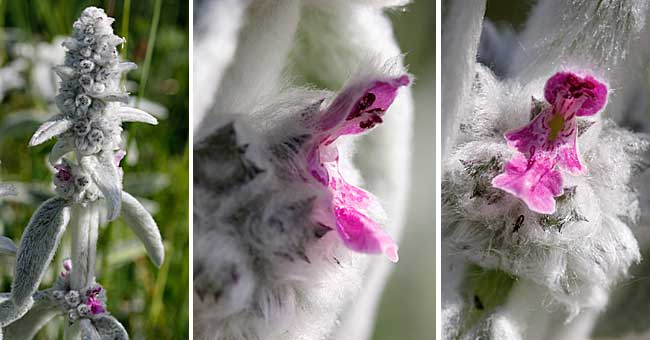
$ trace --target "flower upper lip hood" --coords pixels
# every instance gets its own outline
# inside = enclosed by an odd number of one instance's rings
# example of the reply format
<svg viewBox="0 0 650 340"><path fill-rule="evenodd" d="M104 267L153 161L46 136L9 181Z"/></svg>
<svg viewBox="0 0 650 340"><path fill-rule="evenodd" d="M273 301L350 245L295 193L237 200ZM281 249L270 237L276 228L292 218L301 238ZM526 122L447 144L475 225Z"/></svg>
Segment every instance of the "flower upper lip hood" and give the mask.
<svg viewBox="0 0 650 340"><path fill-rule="evenodd" d="M492 182L493 186L516 196L523 200L531 210L544 214L551 214L555 212L555 197L562 195L562 176L555 166L577 175L584 173L585 169L580 160L577 144L577 117L593 116L605 106L607 99L607 87L590 75L582 77L570 72L558 72L546 81L544 94L549 105L528 124L520 128L506 132L505 137L508 144L526 157L515 155L506 166L506 172L494 178Z"/></svg>
<svg viewBox="0 0 650 340"><path fill-rule="evenodd" d="M367 216L365 211L373 205L374 201L370 194L359 188L346 182L339 169L339 160L338 149L333 143L341 136L358 134L370 129L383 122L382 118L396 97L398 88L410 84L409 76L403 75L398 77L362 82L348 86L333 100L316 124L314 141L307 144L307 168L312 177L320 184L327 187L333 197L331 210L336 228L345 245L352 250L365 253L384 253L393 263L398 261L397 245L382 229L379 223Z"/></svg>

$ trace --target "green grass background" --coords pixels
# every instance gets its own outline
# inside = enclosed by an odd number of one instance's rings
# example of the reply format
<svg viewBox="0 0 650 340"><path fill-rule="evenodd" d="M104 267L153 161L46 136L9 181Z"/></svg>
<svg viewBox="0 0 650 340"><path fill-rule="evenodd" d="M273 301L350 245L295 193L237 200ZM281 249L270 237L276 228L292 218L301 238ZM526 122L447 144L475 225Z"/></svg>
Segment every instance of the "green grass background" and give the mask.
<svg viewBox="0 0 650 340"><path fill-rule="evenodd" d="M71 34L73 22L84 8L91 5L104 8L108 15L117 19L113 25L116 34L128 38L122 54L125 58L138 64L138 70L128 73L128 79L139 83L139 89L131 95L140 96L164 105L169 111L169 117L156 126L141 124L125 124L124 129L138 142L139 160L133 167L123 163L125 182L135 182L132 187L153 185L151 176L132 177L128 174L164 173L170 178L169 185L163 190L145 197L159 204L160 209L154 216L160 228L166 247L166 260L160 269L154 267L142 252L124 246L137 242L134 235L121 219L100 230L98 245L98 281L107 289L109 309L125 326L133 339L187 339L189 323L189 304L188 171L188 23L188 1L164 0L85 1L78 0L40 1L23 1L0 0L0 35L12 29L22 41L51 41L52 37ZM53 142L34 148L28 148L27 143L37 125L27 125L0 136L0 181L32 182L47 185L52 177L44 162ZM11 214L11 224L5 222L3 233L17 242L38 202L31 204L18 203L5 200L3 214ZM0 121L15 110L35 108L46 109L45 101L32 95L28 87L10 92L0 105ZM61 327L55 323L40 333L37 339L53 339L61 336L57 329ZM5 259L0 291L10 291L10 265ZM4 39L0 39L0 67L10 61ZM0 216L0 221L7 222L6 216ZM159 11L159 20L156 25L156 11ZM42 283L46 288L52 281ZM60 269L52 265L54 273ZM43 194L38 200L48 198Z"/></svg>

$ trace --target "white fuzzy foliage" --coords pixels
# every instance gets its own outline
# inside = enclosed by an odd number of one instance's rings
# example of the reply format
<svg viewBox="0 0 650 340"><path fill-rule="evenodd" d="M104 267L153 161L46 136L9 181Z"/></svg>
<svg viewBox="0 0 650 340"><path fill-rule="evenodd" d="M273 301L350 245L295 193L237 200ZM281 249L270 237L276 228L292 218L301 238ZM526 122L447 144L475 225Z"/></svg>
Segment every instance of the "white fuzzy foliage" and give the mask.
<svg viewBox="0 0 650 340"><path fill-rule="evenodd" d="M347 79L369 59L383 62L388 60L394 72L405 72L400 49L396 41L390 21L379 7L381 1L324 1L306 0L302 10L302 16L298 27L297 40L290 57L291 63L290 71L298 78L303 78L332 90L341 87ZM406 200L410 182L411 144L413 107L410 88L402 89L385 116L385 122L373 130L373 133L363 136L355 146L360 152L355 153L354 164L362 175L364 185L379 198L388 215L387 231L398 238L404 228ZM362 259L365 263L363 289L356 298L349 303L336 335L337 339L363 339L370 337L374 323L374 316L381 293L392 266L381 258Z"/></svg>
<svg viewBox="0 0 650 340"><path fill-rule="evenodd" d="M132 196L126 192L122 192L122 212L124 219L144 245L150 258L155 265L160 267L164 260L164 248L158 227L152 217L138 201Z"/></svg>
<svg viewBox="0 0 650 340"><path fill-rule="evenodd" d="M459 136L450 138L451 153L445 157L443 188L443 233L449 249L443 263L445 273L447 261L454 266L446 295L443 288L443 316L445 327L457 332L463 327L463 313L467 308L458 292L462 270L458 270L458 263L445 260L462 258L485 267L504 270L520 278L504 305L486 316L480 324L465 334L468 339L480 336L497 339L582 339L590 336L598 315L604 307L615 284L627 276L628 267L640 260L639 247L635 236L647 239L647 230L636 226L639 215L639 197L634 189L644 180L638 178L643 151L648 147L646 137L623 130L607 119L611 117L630 125L643 121L647 103L641 94L647 86L648 50L646 17L649 11L647 1L573 1L543 0L537 4L522 34L517 37L506 31L496 32L490 24L483 28L483 47L485 59L505 80L500 81L482 67L459 67L455 73L443 73L443 85L460 78L472 81L443 96L443 102L460 103L463 108L443 117ZM578 142L579 152L589 174L579 177L564 175L565 195L558 198L559 208L556 214L549 216L534 215L517 199L491 187L490 180L499 173L514 151L505 145L504 131L527 124L530 118L531 96L541 99L544 82L550 75L563 69L591 73L609 84L608 106L597 118L583 121ZM463 39L461 51L473 51L476 41L473 36L449 34L446 39ZM463 26L451 10L447 22L457 22L456 29L466 33L474 25ZM469 13L479 6L454 2L460 10ZM457 64L457 59L448 59L450 64Z"/></svg>
<svg viewBox="0 0 650 340"><path fill-rule="evenodd" d="M447 157L448 152L453 145L459 126L459 119L470 110L466 100L470 95L476 62L476 58L486 4L485 0L474 1L470 0L459 0L451 2L449 12L445 21L445 31L443 37L443 44L445 48L443 52L441 69L443 81L441 90L443 110L445 117L442 128L442 155L443 159Z"/></svg>
<svg viewBox="0 0 650 340"><path fill-rule="evenodd" d="M503 137L504 132L523 125L531 118L527 106L531 97L542 98L543 77L523 88L515 83L502 85L484 68L477 75L472 102L476 111L461 123L459 143L445 164L443 197L445 225L443 229L445 240L453 248L450 252L462 254L467 260L488 268L499 268L519 277L527 278L549 289L555 300L566 306L571 317L576 316L582 307L602 307L605 303L602 293L623 277L631 264L640 260L638 245L628 226L636 221L639 212L636 194L628 187L634 168L641 159L640 153L648 147L645 138L618 128L610 121L597 117L591 127L584 127L578 141L582 157L589 172L587 176L577 177L565 176L565 194L558 199L558 211L553 215L542 215L531 212L516 198L491 187L490 180L502 171L504 164L513 154Z"/></svg>
<svg viewBox="0 0 650 340"><path fill-rule="evenodd" d="M258 0L251 4L247 10L246 25L241 27L240 36L233 59L234 61L223 75L221 81L203 120L197 117L196 122L202 122L195 133L198 139L213 130L220 115L225 112L234 113L250 112L254 108L250 105L278 93L282 79L282 72L286 64L286 58L292 44L300 12L300 0ZM264 58L262 63L260 57Z"/></svg>
<svg viewBox="0 0 650 340"><path fill-rule="evenodd" d="M201 85L194 88L194 104L193 109L195 129L202 120L213 99L213 96L219 89L222 78L233 58L238 44L238 35L242 26L246 24L244 14L250 2L249 0L213 0L203 4L195 3L201 10L199 17L195 20L194 51L194 66L193 70L194 82Z"/></svg>
<svg viewBox="0 0 650 340"><path fill-rule="evenodd" d="M163 262L164 251L158 228L149 213L131 196L122 192L122 169L118 167L124 151L116 151L119 147L122 122L132 121L156 124L157 120L142 110L121 106L128 101L128 95L120 84L121 73L134 68L134 64L120 62L116 47L124 40L114 35L111 26L113 21L101 9L90 7L85 9L75 24L72 38L65 40L64 45L67 49L64 65L54 69L62 80L56 102L62 113L45 122L32 137L30 145L36 145L56 137L57 141L48 158L56 170L53 180L57 196L44 202L31 218L18 246L11 299L0 303L0 324L3 334L12 339L31 339L45 323L63 311L67 321L65 335L67 339L129 339L126 331L118 321L104 310L106 304L104 290L95 283L96 246L100 225L119 216L123 197L125 201L124 217L144 243L152 260L158 267ZM70 220L72 259L52 288L44 291L36 291ZM62 157L72 152L76 155L74 161ZM10 192L6 186L1 186L0 195ZM3 243L3 250L11 252L10 244Z"/></svg>
<svg viewBox="0 0 650 340"><path fill-rule="evenodd" d="M319 339L332 334L336 320L361 284L366 260L344 247L335 232L318 222L318 216L329 213L323 209L332 198L325 188L295 178L307 160L301 145L310 141L314 132L308 128L333 98L330 92L294 89L285 91L269 103L258 103L259 109L247 115L223 116L219 129L195 144L194 206L195 220L194 290L195 302L195 336L200 339ZM343 177L349 178L350 170L347 166L350 155L346 150L347 139L343 138L335 144L339 147ZM389 76L371 72L353 80L362 84L370 79L382 79ZM375 211L372 216L381 217L381 212Z"/></svg>
<svg viewBox="0 0 650 340"><path fill-rule="evenodd" d="M246 202L256 209L247 208L247 214L258 215L264 221L298 202L325 199L313 189L292 183L279 185L268 167L292 167L290 163L267 164L270 160L261 151L265 143L275 147L298 143L301 137L296 128L296 114L301 111L307 112L331 94L300 90L282 91L286 82L283 73L287 67L291 77L312 81L315 86L338 90L359 67L370 60L391 61L392 71L404 74L399 48L394 39L390 22L382 12L381 7L405 5L406 1L260 1L252 1L242 18L232 5L228 24L241 25L235 55L221 79L216 96L199 101L213 100L211 112L202 122L197 135L196 163L206 162L195 171L195 267L200 269L195 280L195 337L223 339L320 339L327 336L343 339L362 339L368 337L372 327L376 305L390 267L383 258L371 259L342 249L332 232L313 240L310 224L296 228L295 235L264 231L264 222L242 236L208 227ZM388 233L398 237L403 224L408 172L412 110L410 91L405 88L398 96L384 118L386 122L362 140L356 162L360 166L370 192L377 193L389 216ZM356 184L361 182L359 174L352 164L352 145L341 140L338 144L341 168L347 181ZM223 194L215 195L214 190L237 193L227 195L228 203L218 203ZM239 152L248 159L239 163L226 160ZM219 144L230 143L238 148L207 150ZM227 1L216 1L211 8L227 10ZM209 92L215 79L197 85ZM220 57L229 58L229 42ZM209 134L217 128L222 129L219 138ZM202 31L209 32L220 25L211 24ZM334 335L336 319L344 320ZM206 34L200 44L214 42ZM230 2L240 9L247 2ZM265 196L274 193L273 201L267 202ZM296 218L281 213L283 220ZM232 38L232 30L221 33ZM231 229L218 222L219 229ZM214 66L224 69L218 59ZM227 141L228 133L236 142ZM233 267L238 279L233 280ZM361 285L366 288L358 295Z"/></svg>
<svg viewBox="0 0 650 340"><path fill-rule="evenodd" d="M12 291L12 300L18 307L27 304L32 294L35 293L48 265L50 264L69 219L69 213L66 207L66 201L57 197L44 202L32 217L24 233L18 248Z"/></svg>
<svg viewBox="0 0 650 340"><path fill-rule="evenodd" d="M639 42L641 32L645 26L649 2L644 0L605 0L601 1L579 0L544 0L539 2L527 24L521 39L522 48L515 57L510 73L529 80L551 72L570 63L598 71L610 73L627 62L629 49ZM610 84L618 87L623 84Z"/></svg>

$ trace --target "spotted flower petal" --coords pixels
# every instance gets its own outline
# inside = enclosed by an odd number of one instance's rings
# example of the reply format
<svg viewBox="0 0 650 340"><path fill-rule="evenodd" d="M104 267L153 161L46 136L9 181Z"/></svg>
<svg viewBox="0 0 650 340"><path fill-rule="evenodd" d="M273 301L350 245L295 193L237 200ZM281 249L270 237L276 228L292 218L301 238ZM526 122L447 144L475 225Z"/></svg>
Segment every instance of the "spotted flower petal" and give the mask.
<svg viewBox="0 0 650 340"><path fill-rule="evenodd" d="M372 204L372 198L367 192L346 182L339 170L338 148L333 144L339 136L362 133L383 122L382 117L395 99L399 87L408 85L410 81L408 76L404 76L355 84L348 87L338 95L317 122L314 142L307 145L307 171L320 184L326 186L333 196L332 209L337 230L345 245L352 250L365 253L384 253L393 263L398 261L397 246L387 233L383 231L377 222L368 217L367 210Z"/></svg>
<svg viewBox="0 0 650 340"><path fill-rule="evenodd" d="M516 154L506 165L506 172L495 177L492 182L492 185L522 199L528 206L531 210L546 214L552 214L555 210L555 202L554 198L562 194L562 178L559 171L555 170L553 160L547 157L537 157L534 161L529 161L523 154Z"/></svg>
<svg viewBox="0 0 650 340"><path fill-rule="evenodd" d="M547 81L545 88L545 98L550 103L556 103L559 97L580 99L584 97L585 101L580 106L576 113L577 116L590 116L595 114L605 106L607 98L607 87L590 75L581 77L571 72L558 72Z"/></svg>
<svg viewBox="0 0 650 340"><path fill-rule="evenodd" d="M505 136L506 142L520 153L514 156L506 166L506 172L494 178L493 186L510 193L523 200L531 210L549 215L555 212L554 197L560 195L562 187L562 178L556 167L576 175L584 173L585 169L580 160L577 143L578 126L577 117L594 115L605 106L607 98L607 87L591 76L581 77L571 72L559 72L548 80L545 87L545 97L550 105L544 109L528 124L520 128L507 132Z"/></svg>

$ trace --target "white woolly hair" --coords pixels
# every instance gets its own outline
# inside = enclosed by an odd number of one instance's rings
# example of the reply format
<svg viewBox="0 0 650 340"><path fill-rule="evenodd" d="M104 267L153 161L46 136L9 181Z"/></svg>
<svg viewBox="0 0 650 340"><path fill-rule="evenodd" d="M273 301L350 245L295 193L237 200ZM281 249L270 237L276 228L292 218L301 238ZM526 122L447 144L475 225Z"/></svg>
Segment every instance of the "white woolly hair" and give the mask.
<svg viewBox="0 0 650 340"><path fill-rule="evenodd" d="M361 285L368 255L357 254L344 247L337 233L319 223L330 212L320 210L332 197L325 187L300 180L296 174L306 163L306 156L300 147L315 133L308 128L314 125L317 114L334 99L332 92L295 88L284 90L269 103L262 103L256 112L245 115L221 115L217 130L195 143L195 206L194 303L195 336L199 339L319 339L330 335L347 301L355 296ZM359 182L359 178L350 166L351 138L342 137L335 143L340 151L342 175L351 182ZM371 64L347 85L355 87L373 80L388 79L392 74ZM370 215L381 223L387 220L379 206L370 209Z"/></svg>
<svg viewBox="0 0 650 340"><path fill-rule="evenodd" d="M521 41L522 47L514 59L510 73L517 76L533 79L562 66L564 61L571 60L579 64L610 71L627 61L627 51L637 42L644 27L649 2L642 0L605 0L601 1L579 0L543 0L538 3L522 35Z"/></svg>
<svg viewBox="0 0 650 340"><path fill-rule="evenodd" d="M244 15L251 0L214 0L205 4L201 9L205 12L198 18L195 31L194 55L193 59L194 65L193 74L195 83L193 101L194 129L201 122L215 94L218 90L222 79L235 54L238 43L238 37L241 27L245 25L245 19Z"/></svg>
<svg viewBox="0 0 650 340"><path fill-rule="evenodd" d="M296 37L296 42L290 55L291 60L289 70L296 77L329 89L338 89L363 65L367 64L369 60L378 60L380 64L389 61L390 69L398 75L405 74L402 52L396 41L390 19L384 14L382 8L368 6L369 1L331 0L305 0ZM372 133L360 137L355 146L359 151L355 154L354 163L363 175L364 187L376 194L390 219L385 230L397 240L405 227L407 196L410 180L412 120L414 110L410 88L402 88L390 108L384 116L384 123L373 129ZM370 258L364 257L364 289L359 295L349 302L334 339L368 339L373 333L374 318L384 285L393 266L380 257ZM351 163L351 157L345 161Z"/></svg>
<svg viewBox="0 0 650 340"><path fill-rule="evenodd" d="M561 67L566 67L566 61L608 74L610 89L615 94L611 98L608 109L611 118L628 126L639 125L645 126L647 121L644 117L649 105L645 95L648 88L647 70L650 59L647 36L650 31L645 19L650 11L650 2L642 0L609 0L601 1L579 0L542 0L535 7L525 29L521 34L509 70L509 76L517 77L522 81L528 81Z"/></svg>
<svg viewBox="0 0 650 340"><path fill-rule="evenodd" d="M550 290L553 301L566 308L570 319L585 307L602 307L607 302L604 292L626 275L628 268L640 259L637 242L629 226L636 221L639 213L637 197L629 185L641 158L641 153L649 146L646 137L626 131L599 115L590 120L594 124L579 123L579 152L589 174L583 176L564 175L564 194L556 199L558 204L557 212L551 216L533 213L517 198L492 187L491 180L504 170L504 165L515 152L506 145L503 135L506 131L525 125L531 118L530 97L542 99L544 82L551 74L536 79L524 87L514 82L502 84L485 67L479 67L473 87L471 102L474 111L460 122L460 134L457 145L444 165L443 186L443 236L452 253L461 255L471 262L487 268L498 268L519 277L528 279Z"/></svg>

